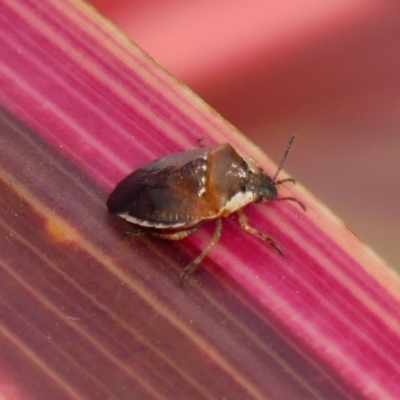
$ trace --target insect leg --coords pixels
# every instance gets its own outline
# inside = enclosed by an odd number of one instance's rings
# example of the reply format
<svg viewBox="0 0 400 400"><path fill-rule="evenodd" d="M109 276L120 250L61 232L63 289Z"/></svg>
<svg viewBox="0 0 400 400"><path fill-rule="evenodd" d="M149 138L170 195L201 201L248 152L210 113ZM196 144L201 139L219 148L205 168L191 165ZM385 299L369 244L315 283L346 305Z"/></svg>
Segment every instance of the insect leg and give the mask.
<svg viewBox="0 0 400 400"><path fill-rule="evenodd" d="M201 137L197 139L197 143L198 142L200 148L206 148L205 139L204 137Z"/></svg>
<svg viewBox="0 0 400 400"><path fill-rule="evenodd" d="M221 237L222 229L222 222L219 218L216 222L216 228L213 235L212 239L210 243L204 251L194 260L188 265L185 268L181 275L178 283L180 287L183 287L185 282L187 278L191 273L195 271L195 270L201 262L207 255L215 244L217 244Z"/></svg>
<svg viewBox="0 0 400 400"><path fill-rule="evenodd" d="M164 233L158 232L153 231L149 232L150 235L161 239L167 240L171 240L175 241L183 239L193 233L198 229L200 225L199 225L187 230L180 230L180 231Z"/></svg>
<svg viewBox="0 0 400 400"><path fill-rule="evenodd" d="M156 237L165 240L179 240L183 239L193 233L198 229L200 225L198 225L193 228L186 230L180 230L180 231L164 233L149 229L138 227L130 231L125 232L125 236L129 237L130 236L139 236L148 235Z"/></svg>
<svg viewBox="0 0 400 400"><path fill-rule="evenodd" d="M273 239L266 235L249 226L247 222L247 218L241 209L237 211L239 218L239 223L242 229L243 229L247 232L256 236L265 241L270 245L282 256L286 255L285 254L275 242Z"/></svg>
<svg viewBox="0 0 400 400"><path fill-rule="evenodd" d="M139 228L136 228L125 232L125 236L127 237L134 236L142 236L147 234L148 233L144 230Z"/></svg>

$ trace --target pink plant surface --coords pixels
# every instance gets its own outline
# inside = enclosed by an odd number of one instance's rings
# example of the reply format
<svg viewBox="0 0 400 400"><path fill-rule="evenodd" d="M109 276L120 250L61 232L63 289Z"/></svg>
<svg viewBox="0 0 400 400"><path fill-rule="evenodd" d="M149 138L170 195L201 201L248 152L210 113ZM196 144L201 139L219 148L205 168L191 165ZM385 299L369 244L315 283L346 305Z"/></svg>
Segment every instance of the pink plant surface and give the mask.
<svg viewBox="0 0 400 400"><path fill-rule="evenodd" d="M0 257L0 393L3 398L18 399L316 399L396 399L400 397L400 335L399 278L301 185L281 187L280 194L296 197L307 205L307 213L289 201L247 206L246 212L252 225L274 238L287 255L281 258L268 245L240 230L235 215L224 220L223 238L182 290L176 286L180 272L209 242L214 227L212 222L182 242L172 243L145 237L126 238L127 223L107 213L105 202L110 191L129 171L162 156L196 147L201 137L209 146L228 141L273 175L277 166L214 111L87 5L76 1L0 0L2 31L0 39L0 117L1 252Z"/></svg>

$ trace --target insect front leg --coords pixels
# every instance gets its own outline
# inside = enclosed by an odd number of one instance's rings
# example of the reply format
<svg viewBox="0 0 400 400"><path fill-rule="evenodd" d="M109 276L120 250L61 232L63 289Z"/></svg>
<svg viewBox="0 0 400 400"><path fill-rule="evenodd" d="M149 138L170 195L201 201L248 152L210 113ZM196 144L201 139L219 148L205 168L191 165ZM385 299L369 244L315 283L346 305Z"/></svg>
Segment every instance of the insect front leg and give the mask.
<svg viewBox="0 0 400 400"><path fill-rule="evenodd" d="M244 214L242 210L238 210L239 223L242 229L243 229L247 232L258 237L264 241L265 241L271 246L282 256L286 255L285 254L275 242L273 239L266 235L249 226L248 224L246 215Z"/></svg>
<svg viewBox="0 0 400 400"><path fill-rule="evenodd" d="M189 275L194 272L203 259L205 258L210 251L214 245L218 243L221 237L222 231L222 222L219 218L216 222L216 228L213 235L212 239L210 243L204 251L194 260L188 265L185 268L181 275L178 283L180 287L183 287L186 280Z"/></svg>

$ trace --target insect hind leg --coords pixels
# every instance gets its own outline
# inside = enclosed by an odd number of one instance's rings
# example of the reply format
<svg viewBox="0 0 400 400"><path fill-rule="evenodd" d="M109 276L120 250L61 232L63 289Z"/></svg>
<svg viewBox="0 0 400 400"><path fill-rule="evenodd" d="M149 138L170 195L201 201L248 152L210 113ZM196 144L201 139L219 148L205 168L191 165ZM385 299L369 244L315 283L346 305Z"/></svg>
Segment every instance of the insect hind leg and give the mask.
<svg viewBox="0 0 400 400"><path fill-rule="evenodd" d="M165 232L165 233L153 231L149 232L150 235L160 239L167 240L176 241L181 240L185 238L196 231L199 227L201 225L198 225L194 227L186 230L181 230L174 232Z"/></svg>
<svg viewBox="0 0 400 400"><path fill-rule="evenodd" d="M219 241L221 237L222 231L222 222L219 218L216 222L216 227L211 241L204 251L194 260L189 264L185 268L180 277L178 284L181 287L183 287L186 280L190 274L194 272L202 261L207 255L210 251Z"/></svg>
<svg viewBox="0 0 400 400"><path fill-rule="evenodd" d="M242 210L238 210L237 212L238 214L240 227L247 232L258 237L269 244L272 247L282 256L286 255L285 254L271 237L268 236L261 232L260 232L248 225L247 218L245 214L244 214Z"/></svg>
<svg viewBox="0 0 400 400"><path fill-rule="evenodd" d="M125 236L141 236L146 235L155 237L160 239L167 240L176 241L181 240L193 233L198 229L200 225L196 225L195 227L189 229L176 231L162 232L159 229L158 231L150 228L142 227L136 227L129 231L125 232Z"/></svg>

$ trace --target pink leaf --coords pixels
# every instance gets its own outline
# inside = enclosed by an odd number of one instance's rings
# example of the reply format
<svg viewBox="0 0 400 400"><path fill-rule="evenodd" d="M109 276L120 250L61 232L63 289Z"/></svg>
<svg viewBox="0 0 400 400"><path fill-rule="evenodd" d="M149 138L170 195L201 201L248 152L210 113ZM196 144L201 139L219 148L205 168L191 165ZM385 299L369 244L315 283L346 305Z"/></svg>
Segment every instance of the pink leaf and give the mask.
<svg viewBox="0 0 400 400"><path fill-rule="evenodd" d="M158 157L196 147L200 137L209 145L228 141L272 174L277 167L224 120L86 5L73 2L1 0L2 35L0 39L1 118L0 133L1 236L0 277L1 296L0 351L0 392L3 397L42 399L109 398L127 399L264 398L296 399L311 398L398 398L400 393L399 341L399 279L337 219L300 186L284 185L280 194L293 196L306 203L307 213L289 202L253 205L246 208L250 224L274 238L287 255L283 259L264 243L240 230L235 216L225 219L223 237L182 291L176 285L181 270L208 244L213 231L212 222L182 242L172 243L145 237L125 238L129 224L107 213L105 203L108 193L127 173Z"/></svg>

